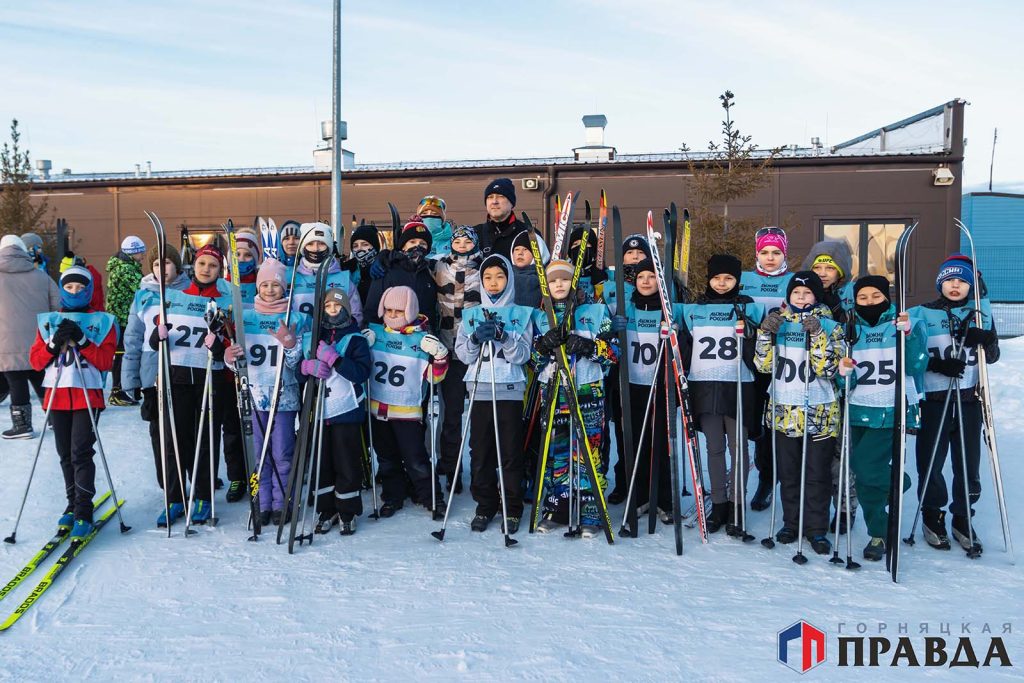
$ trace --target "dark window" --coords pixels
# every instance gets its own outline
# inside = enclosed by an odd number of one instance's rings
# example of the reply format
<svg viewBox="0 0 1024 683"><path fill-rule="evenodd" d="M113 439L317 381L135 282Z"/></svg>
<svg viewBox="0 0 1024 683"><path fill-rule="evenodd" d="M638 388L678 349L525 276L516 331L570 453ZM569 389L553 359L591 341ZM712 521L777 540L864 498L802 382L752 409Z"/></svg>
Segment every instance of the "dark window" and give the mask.
<svg viewBox="0 0 1024 683"><path fill-rule="evenodd" d="M911 220L887 219L875 220L830 220L821 222L822 239L845 240L851 249L853 265L853 280L865 274L884 275L892 282L894 275L894 266L896 242L899 236L911 224ZM912 264L908 263L907 269L908 282L912 282L909 271Z"/></svg>

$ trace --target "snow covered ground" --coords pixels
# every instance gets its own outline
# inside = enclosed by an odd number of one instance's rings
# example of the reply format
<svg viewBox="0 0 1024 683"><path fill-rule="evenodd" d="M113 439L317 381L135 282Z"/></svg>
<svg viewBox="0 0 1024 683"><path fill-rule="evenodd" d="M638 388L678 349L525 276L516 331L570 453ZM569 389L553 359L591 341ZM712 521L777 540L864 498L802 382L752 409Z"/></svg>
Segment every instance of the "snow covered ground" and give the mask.
<svg viewBox="0 0 1024 683"><path fill-rule="evenodd" d="M904 552L901 584L892 584L882 564L868 564L853 574L815 555L802 567L791 562L792 547L745 545L719 532L702 548L694 530L685 530L685 555L674 556L670 527L636 540L576 540L520 533L518 547L504 549L496 524L485 534L470 533L471 499L458 496L444 544L429 536L438 526L422 509L406 507L390 520L363 520L355 537L325 536L290 556L270 539L246 543L246 505L218 503L220 525L188 539L156 530L153 522L162 504L144 426L134 408L112 408L101 419L102 434L132 531L124 537L110 524L26 617L0 637L0 680L108 679L189 680L440 679L707 680L794 679L797 675L776 661L776 632L803 618L828 632L828 660L807 675L817 678L837 674L839 629L852 636L860 623L874 636L884 623L894 643L901 622L923 654L920 624L927 622L932 636L948 623L954 643L963 623L969 621L981 659L989 639L978 635L986 622L996 633L1009 621L1013 632L1003 635L1013 669L906 669L899 674L971 680L979 677L1019 678L1024 661L1024 570L1005 555L986 461L976 529L987 546L982 560L970 561L962 551L936 552L921 542ZM1024 551L1024 509L1017 495L1024 479L1024 339L1003 341L1003 359L992 371L1004 477L1019 553ZM61 507L62 484L49 435L16 545L0 547L0 579L11 577L50 534ZM4 442L0 444L0 533L13 526L35 442ZM12 611L31 588L24 586L0 604L2 617ZM840 672L857 680L898 674L861 668ZM768 532L768 513L752 513L752 531L760 538ZM853 536L856 557L868 538L859 518ZM908 504L905 525L914 513Z"/></svg>

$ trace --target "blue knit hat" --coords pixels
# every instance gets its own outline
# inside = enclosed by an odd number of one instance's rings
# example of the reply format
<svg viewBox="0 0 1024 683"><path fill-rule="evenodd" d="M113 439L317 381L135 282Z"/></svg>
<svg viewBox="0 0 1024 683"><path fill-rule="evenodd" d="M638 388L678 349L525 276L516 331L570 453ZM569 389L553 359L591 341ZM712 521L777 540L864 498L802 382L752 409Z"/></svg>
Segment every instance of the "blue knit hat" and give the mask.
<svg viewBox="0 0 1024 683"><path fill-rule="evenodd" d="M974 281L974 272L973 265L969 257L958 253L954 253L947 258L941 265L936 278L936 288L941 295L943 282L952 279L960 279L967 283L973 287Z"/></svg>

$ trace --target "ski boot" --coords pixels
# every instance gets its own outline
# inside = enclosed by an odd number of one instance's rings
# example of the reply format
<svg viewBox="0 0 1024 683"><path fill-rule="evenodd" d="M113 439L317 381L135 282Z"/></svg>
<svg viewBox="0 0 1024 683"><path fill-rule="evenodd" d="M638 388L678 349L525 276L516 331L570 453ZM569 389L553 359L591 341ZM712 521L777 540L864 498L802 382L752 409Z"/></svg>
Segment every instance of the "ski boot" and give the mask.
<svg viewBox="0 0 1024 683"><path fill-rule="evenodd" d="M185 508L183 503L172 503L169 505L170 517L170 523L172 524L176 521L184 516L185 512ZM158 516L157 525L160 528L165 528L168 526L167 509L161 511L160 515Z"/></svg>
<svg viewBox="0 0 1024 683"><path fill-rule="evenodd" d="M884 539L879 537L872 537L868 544L863 551L863 557L870 561L879 561L883 559L886 551Z"/></svg>
<svg viewBox="0 0 1024 683"><path fill-rule="evenodd" d="M199 500L195 500L193 506L191 518L192 523L199 525L208 523L211 519L211 506L209 501Z"/></svg>
<svg viewBox="0 0 1024 683"><path fill-rule="evenodd" d="M599 525L587 524L583 524L580 533L581 538L587 539L596 537L602 533L602 529Z"/></svg>
<svg viewBox="0 0 1024 683"><path fill-rule="evenodd" d="M244 497L245 491L244 481L230 481L226 495L226 501L229 503L239 502Z"/></svg>
<svg viewBox="0 0 1024 683"><path fill-rule="evenodd" d="M545 534L556 530L563 525L556 522L551 514L545 514L542 520L536 525L535 530L536 532Z"/></svg>
<svg viewBox="0 0 1024 683"><path fill-rule="evenodd" d="M272 514L271 510L262 510L259 515L259 522L261 527L266 527L271 524Z"/></svg>
<svg viewBox="0 0 1024 683"><path fill-rule="evenodd" d="M708 534L717 532L726 523L730 516L732 511L732 507L731 502L727 501L722 503L712 503L711 511L706 518L706 526Z"/></svg>
<svg viewBox="0 0 1024 683"><path fill-rule="evenodd" d="M521 521L521 517L510 516L505 518L505 523L508 535L513 535L517 533L519 529Z"/></svg>
<svg viewBox="0 0 1024 683"><path fill-rule="evenodd" d="M398 503L384 502L379 511L379 516L382 518L388 518L393 517L395 513L403 507L403 502Z"/></svg>
<svg viewBox="0 0 1024 683"><path fill-rule="evenodd" d="M783 527L776 535L776 540L782 544L790 544L795 542L798 538L797 531L788 527Z"/></svg>
<svg viewBox="0 0 1024 683"><path fill-rule="evenodd" d="M336 513L331 513L321 512L314 531L317 534L327 534L339 521L339 515Z"/></svg>
<svg viewBox="0 0 1024 683"><path fill-rule="evenodd" d="M952 531L954 538L967 553L968 557L976 559L982 554L983 550L982 544L978 536L976 528L972 529L967 516L957 515L953 514ZM971 541L972 531L973 533L973 546Z"/></svg>
<svg viewBox="0 0 1024 683"><path fill-rule="evenodd" d="M133 400L131 396L130 396L119 388L114 388L109 397L108 402L110 405L118 407L129 407L138 405L137 401Z"/></svg>
<svg viewBox="0 0 1024 683"><path fill-rule="evenodd" d="M946 511L926 508L922 510L922 528L924 537L927 543L932 547L941 550L951 550L951 544L946 531L945 519Z"/></svg>
<svg viewBox="0 0 1024 683"><path fill-rule="evenodd" d="M58 528L58 533L62 532L66 533L72 530L75 519L72 511L67 511L59 518L57 526Z"/></svg>
<svg viewBox="0 0 1024 683"><path fill-rule="evenodd" d="M340 535L345 536L353 535L356 531L356 519L354 516L350 519L346 520L341 520L340 527Z"/></svg>
<svg viewBox="0 0 1024 683"><path fill-rule="evenodd" d="M94 526L91 521L76 519L70 534L71 543L82 541L93 532Z"/></svg>

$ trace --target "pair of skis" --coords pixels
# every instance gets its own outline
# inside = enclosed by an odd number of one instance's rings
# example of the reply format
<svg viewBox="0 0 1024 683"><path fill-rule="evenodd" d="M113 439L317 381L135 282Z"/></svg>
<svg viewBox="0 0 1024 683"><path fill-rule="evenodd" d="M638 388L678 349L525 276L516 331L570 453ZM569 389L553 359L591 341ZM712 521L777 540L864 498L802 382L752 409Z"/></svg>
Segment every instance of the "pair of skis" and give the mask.
<svg viewBox="0 0 1024 683"><path fill-rule="evenodd" d="M13 626L46 592L73 561L95 537L125 502L122 498L112 507L101 514L95 521L93 530L87 535L79 539L72 540L69 547L64 551L32 591L23 601L0 625L0 631L5 631ZM28 564L9 582L0 591L0 599L4 598L37 569L68 537L68 530L59 530L57 534L41 548ZM94 502L94 509L99 509L110 497L112 493L108 492Z"/></svg>
<svg viewBox="0 0 1024 683"><path fill-rule="evenodd" d="M555 350L556 367L549 388L549 430L553 422L553 417L558 398L556 381L561 384L570 408L570 435L574 432L583 451L579 456L585 458L593 494L598 507L601 526L609 545L615 542L605 497L600 485L596 464L597 459L586 433L585 424L576 393L575 378L567 353L563 344ZM548 284L545 267L536 233L528 216L524 213L522 217L526 226L541 291L543 308L546 312L550 329L555 329L559 326ZM566 325L571 324L572 308L586 250L588 235L585 231L580 245L565 316ZM535 527L536 517L542 505L543 493L543 476L546 464L549 443L544 444L538 469L539 475L535 484L534 511L531 517L531 532ZM556 238L555 255L559 254L572 211L573 197L569 193L559 223L560 234ZM570 466L574 454L570 453Z"/></svg>
<svg viewBox="0 0 1024 683"><path fill-rule="evenodd" d="M269 258L279 259L279 254L282 252L279 231L273 219L267 219L257 216L254 220L253 230L260 235L262 253L264 259ZM231 250L234 251L234 245Z"/></svg>

